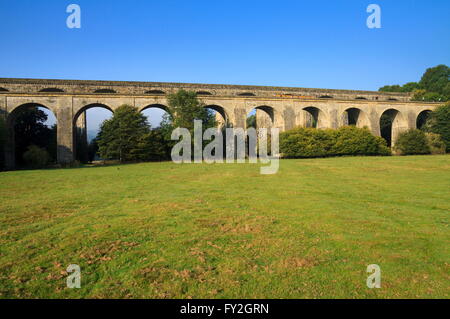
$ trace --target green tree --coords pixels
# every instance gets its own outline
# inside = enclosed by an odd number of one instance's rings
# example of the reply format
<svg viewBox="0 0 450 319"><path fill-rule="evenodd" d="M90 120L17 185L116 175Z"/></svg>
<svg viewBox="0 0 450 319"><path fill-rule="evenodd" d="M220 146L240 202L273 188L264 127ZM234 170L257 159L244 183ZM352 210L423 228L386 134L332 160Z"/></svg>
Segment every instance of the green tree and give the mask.
<svg viewBox="0 0 450 319"><path fill-rule="evenodd" d="M169 107L172 113L171 120L171 125L175 128L185 128L192 131L194 127L194 120L201 120L204 129L216 126L215 115L203 106L206 106L197 98L197 94L195 92L183 90L179 90L179 91L168 96L168 101Z"/></svg>
<svg viewBox="0 0 450 319"><path fill-rule="evenodd" d="M256 130L256 115L253 115L249 116L246 120L246 122L247 128L255 128Z"/></svg>
<svg viewBox="0 0 450 319"><path fill-rule="evenodd" d="M438 65L438 66L427 69L419 82L409 82L402 86L398 85L388 85L384 86L379 89L380 92L413 92L413 100L422 101L430 101L434 102L450 100L450 68L445 65Z"/></svg>
<svg viewBox="0 0 450 319"><path fill-rule="evenodd" d="M27 151L29 146L34 145L44 149L48 152L50 157L49 161L56 161L56 143L57 129L56 124L49 128L45 123L48 118L47 114L42 110L37 107L31 107L21 110L16 117L14 123L15 145L16 159L19 165L26 164L23 160L23 154Z"/></svg>
<svg viewBox="0 0 450 319"><path fill-rule="evenodd" d="M95 137L94 139L89 142L87 149L87 161L89 162L93 162L98 154L99 149L98 142L98 137Z"/></svg>
<svg viewBox="0 0 450 319"><path fill-rule="evenodd" d="M450 81L450 68L445 65L438 65L438 66L427 69L419 82L420 86L428 92L433 92L444 96L444 93L448 88ZM446 96L448 99L450 96Z"/></svg>
<svg viewBox="0 0 450 319"><path fill-rule="evenodd" d="M149 143L148 139L150 134L150 126L147 121L147 118L134 107L129 105L121 105L115 112L112 118L107 120L102 123L98 137L99 155L105 159L117 159L123 162L145 160L148 153Z"/></svg>
<svg viewBox="0 0 450 319"><path fill-rule="evenodd" d="M171 135L172 131L177 128L187 128L193 136L194 126L194 120L198 120L202 121L202 126L203 132L209 128L216 127L217 123L215 119L215 114L206 108L204 104L199 100L195 92L183 90L180 90L175 93L168 96L168 102L171 113L170 115L165 117L161 126L162 134L163 134L166 146L170 149L178 141L171 141ZM203 147L209 142L207 141L203 141ZM192 144L194 143L194 139L192 139Z"/></svg>
<svg viewBox="0 0 450 319"><path fill-rule="evenodd" d="M446 104L438 107L431 113L426 125L426 131L440 135L446 145L446 151L450 153L450 102L447 102Z"/></svg>
<svg viewBox="0 0 450 319"><path fill-rule="evenodd" d="M41 168L45 168L45 166L49 163L50 159L50 156L46 149L39 147L35 145L31 145L27 147L27 151L23 153L23 159L27 167L35 169Z"/></svg>
<svg viewBox="0 0 450 319"><path fill-rule="evenodd" d="M411 129L404 132L400 133L398 137L394 147L395 151L402 155L415 155L430 154L431 152L426 135L423 131L416 129Z"/></svg>

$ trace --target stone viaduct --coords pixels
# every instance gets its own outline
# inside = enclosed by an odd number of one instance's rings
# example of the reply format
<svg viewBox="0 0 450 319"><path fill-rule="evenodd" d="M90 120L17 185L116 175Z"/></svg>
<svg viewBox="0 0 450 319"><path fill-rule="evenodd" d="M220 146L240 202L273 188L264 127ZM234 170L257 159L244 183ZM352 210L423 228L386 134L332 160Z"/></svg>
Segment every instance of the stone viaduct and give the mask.
<svg viewBox="0 0 450 319"><path fill-rule="evenodd" d="M42 106L52 111L57 119L57 151L59 163L68 163L74 160L75 133L77 126L83 126L84 112L91 107L103 107L112 111L124 104L130 104L141 110L154 107L170 111L167 106L167 94L173 93L180 89L195 91L206 107L214 110L221 115L222 121L226 121L235 127L245 127L248 114L256 108L257 127L278 127L282 131L301 126L324 128L337 128L341 126L351 124L361 127L367 126L375 135L380 135L380 118L384 112L392 117L392 139L394 140L398 133L409 128L416 128L419 115L434 109L439 103L412 102L410 93L389 93L365 91L257 86L142 82L126 82L26 79L10 79L2 78L0 82L0 112L6 117L9 130L9 139L5 148L5 162L8 168L14 167L14 117L22 108L32 105Z"/></svg>

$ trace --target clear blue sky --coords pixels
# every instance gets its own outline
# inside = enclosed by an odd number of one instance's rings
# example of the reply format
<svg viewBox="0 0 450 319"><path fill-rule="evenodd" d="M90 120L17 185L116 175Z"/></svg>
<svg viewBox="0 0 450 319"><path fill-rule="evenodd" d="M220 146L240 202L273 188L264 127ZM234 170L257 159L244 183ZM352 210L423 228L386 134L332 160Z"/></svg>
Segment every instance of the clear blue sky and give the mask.
<svg viewBox="0 0 450 319"><path fill-rule="evenodd" d="M376 90L381 86L418 80L426 68L440 64L450 65L450 1L446 0L372 0L296 1L232 0L199 1L105 0L0 0L0 36L2 49L0 53L0 77L157 81L288 86L348 89ZM80 4L82 12L82 28L77 30L66 28L66 7L72 3ZM380 4L382 11L382 29L368 29L366 7L372 3Z"/></svg>

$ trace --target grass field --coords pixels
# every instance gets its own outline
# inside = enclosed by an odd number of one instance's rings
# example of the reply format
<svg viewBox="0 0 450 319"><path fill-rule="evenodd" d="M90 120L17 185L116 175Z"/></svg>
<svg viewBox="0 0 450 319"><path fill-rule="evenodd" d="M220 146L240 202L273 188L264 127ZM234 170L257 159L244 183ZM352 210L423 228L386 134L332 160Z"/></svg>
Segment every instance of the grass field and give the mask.
<svg viewBox="0 0 450 319"><path fill-rule="evenodd" d="M450 298L450 156L446 156L343 158L281 161L279 173L275 175L259 175L259 165L244 164L226 165L155 163L59 170L0 172L0 298L316 298ZM71 264L81 265L82 289L66 289L66 267ZM369 289L366 285L368 264L379 264L382 272L382 289Z"/></svg>

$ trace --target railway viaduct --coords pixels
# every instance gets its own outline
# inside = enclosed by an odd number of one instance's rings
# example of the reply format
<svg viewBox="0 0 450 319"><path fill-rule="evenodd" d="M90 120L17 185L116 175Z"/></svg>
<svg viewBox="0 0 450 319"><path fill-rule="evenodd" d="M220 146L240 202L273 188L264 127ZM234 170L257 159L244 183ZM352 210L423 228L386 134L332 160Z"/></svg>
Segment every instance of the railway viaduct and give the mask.
<svg viewBox="0 0 450 319"><path fill-rule="evenodd" d="M15 163L14 144L14 117L21 109L32 105L44 107L52 111L57 119L57 154L59 163L68 163L74 161L76 130L77 126L83 128L84 111L92 107L103 107L112 111L124 104L130 104L141 110L154 107L170 111L167 105L167 94L173 93L180 89L195 91L206 107L215 110L220 116L222 122L227 122L236 127L245 127L248 114L256 108L257 127L278 127L282 131L298 126L324 128L335 128L351 124L360 127L367 127L376 135L380 136L380 117L385 113L392 117L392 140L402 131L411 128L416 128L418 119L424 112L432 111L438 104L411 101L411 95L406 93L389 93L366 91L256 86L147 82L127 82L27 79L12 79L2 78L0 82L0 112L5 116L9 132L9 138L4 151L6 167L13 168Z"/></svg>

